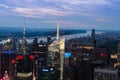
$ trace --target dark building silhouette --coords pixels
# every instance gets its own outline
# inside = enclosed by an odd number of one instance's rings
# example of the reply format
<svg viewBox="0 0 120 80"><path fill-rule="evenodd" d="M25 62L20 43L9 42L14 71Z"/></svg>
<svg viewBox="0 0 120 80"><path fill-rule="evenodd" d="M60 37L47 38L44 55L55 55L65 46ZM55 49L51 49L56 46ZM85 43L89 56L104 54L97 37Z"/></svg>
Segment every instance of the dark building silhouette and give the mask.
<svg viewBox="0 0 120 80"><path fill-rule="evenodd" d="M38 44L34 43L32 45L32 52L31 52L35 57L34 64L33 62L34 66L34 75L36 76L38 76L38 69L41 67L46 66L47 54L47 46L46 42L40 41ZM38 78L39 77L37 77L37 78Z"/></svg>
<svg viewBox="0 0 120 80"><path fill-rule="evenodd" d="M22 79L27 80L31 80L33 76L32 77L33 73L33 67L34 55L30 54L24 54L26 55L21 54L17 54L17 58L16 67L16 79L19 80L24 80Z"/></svg>
<svg viewBox="0 0 120 80"><path fill-rule="evenodd" d="M50 44L51 42L51 36L48 36L47 39L47 44Z"/></svg>
<svg viewBox="0 0 120 80"><path fill-rule="evenodd" d="M95 46L93 47L96 47L96 43L95 34L95 29L92 29L91 34L91 44Z"/></svg>
<svg viewBox="0 0 120 80"><path fill-rule="evenodd" d="M98 47L100 48L95 48L94 51L94 60L98 61L96 60L98 60L103 62L105 66L109 66L110 56L109 52L107 47Z"/></svg>
<svg viewBox="0 0 120 80"><path fill-rule="evenodd" d="M34 38L33 43L34 44L38 44L38 38Z"/></svg>
<svg viewBox="0 0 120 80"><path fill-rule="evenodd" d="M0 55L0 77L3 77L4 74L6 70L7 71L9 76L11 80L14 80L15 78L15 65L16 61L14 52L10 51L3 51L5 52L1 52Z"/></svg>

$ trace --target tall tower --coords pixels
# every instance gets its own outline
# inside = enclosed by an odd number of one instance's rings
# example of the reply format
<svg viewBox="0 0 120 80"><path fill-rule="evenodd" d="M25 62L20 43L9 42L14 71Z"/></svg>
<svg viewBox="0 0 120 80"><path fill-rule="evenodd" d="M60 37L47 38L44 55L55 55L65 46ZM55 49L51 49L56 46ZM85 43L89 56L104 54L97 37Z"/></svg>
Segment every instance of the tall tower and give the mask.
<svg viewBox="0 0 120 80"><path fill-rule="evenodd" d="M64 64L64 60L65 46L65 38L64 38L57 40L53 41L53 43L51 43L48 47L48 51L47 64L49 66L53 66L60 71L59 76L60 74L59 80L63 80L63 72Z"/></svg>
<svg viewBox="0 0 120 80"><path fill-rule="evenodd" d="M22 46L22 50L23 54L26 54L26 45L27 47L26 36L25 38L26 34L26 26L25 19L24 17L24 22L23 33Z"/></svg>
<svg viewBox="0 0 120 80"><path fill-rule="evenodd" d="M56 40L51 43L48 47L48 50L47 63L48 66L53 66L57 69L58 69L60 73L59 74L60 78L59 76L59 80L63 80L63 73L64 63L64 59L65 45L65 38L63 38L59 39L59 32L60 22L58 17L57 27L57 31Z"/></svg>
<svg viewBox="0 0 120 80"><path fill-rule="evenodd" d="M58 14L57 26L57 30L56 39L58 40L59 39L59 35L60 25L60 16Z"/></svg>

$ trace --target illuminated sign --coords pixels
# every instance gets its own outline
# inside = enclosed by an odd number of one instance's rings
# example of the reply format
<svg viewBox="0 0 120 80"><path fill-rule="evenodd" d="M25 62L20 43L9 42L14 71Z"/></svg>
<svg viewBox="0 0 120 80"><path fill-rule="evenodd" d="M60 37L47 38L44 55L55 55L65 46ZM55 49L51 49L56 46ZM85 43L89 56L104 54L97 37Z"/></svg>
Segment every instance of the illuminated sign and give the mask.
<svg viewBox="0 0 120 80"><path fill-rule="evenodd" d="M47 69L42 69L42 71L46 72L50 71Z"/></svg>
<svg viewBox="0 0 120 80"><path fill-rule="evenodd" d="M67 58L71 57L71 52L67 52L64 54L65 58Z"/></svg>

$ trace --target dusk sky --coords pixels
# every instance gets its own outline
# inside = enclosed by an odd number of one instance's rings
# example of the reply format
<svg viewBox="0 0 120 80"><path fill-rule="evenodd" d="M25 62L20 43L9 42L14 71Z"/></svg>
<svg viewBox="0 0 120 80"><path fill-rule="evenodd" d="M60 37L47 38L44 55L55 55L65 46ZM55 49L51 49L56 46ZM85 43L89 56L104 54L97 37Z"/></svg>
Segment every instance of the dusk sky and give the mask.
<svg viewBox="0 0 120 80"><path fill-rule="evenodd" d="M26 21L27 27L44 28L56 28L57 20L57 16L59 13L60 17L60 26L61 28L72 29L91 29L93 28L103 30L120 30L120 0L0 0L0 27L23 27L24 19L24 17L26 17Z"/></svg>

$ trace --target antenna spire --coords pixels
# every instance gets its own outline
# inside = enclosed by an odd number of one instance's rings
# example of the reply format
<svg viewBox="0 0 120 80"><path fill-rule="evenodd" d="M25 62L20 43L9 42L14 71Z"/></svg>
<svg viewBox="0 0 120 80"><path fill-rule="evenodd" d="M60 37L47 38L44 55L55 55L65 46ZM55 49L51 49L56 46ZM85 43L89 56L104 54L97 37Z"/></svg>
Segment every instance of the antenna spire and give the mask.
<svg viewBox="0 0 120 80"><path fill-rule="evenodd" d="M23 54L26 54L26 43L27 45L26 38L26 24L25 19L24 17L24 22L23 33L22 46L22 50Z"/></svg>
<svg viewBox="0 0 120 80"><path fill-rule="evenodd" d="M24 19L24 23L23 34L23 36L24 40L26 37L25 38L26 34L26 26L25 17Z"/></svg>
<svg viewBox="0 0 120 80"><path fill-rule="evenodd" d="M57 23L57 30L56 39L58 40L59 39L59 35L60 23L60 16L58 14L57 18L58 16Z"/></svg>

